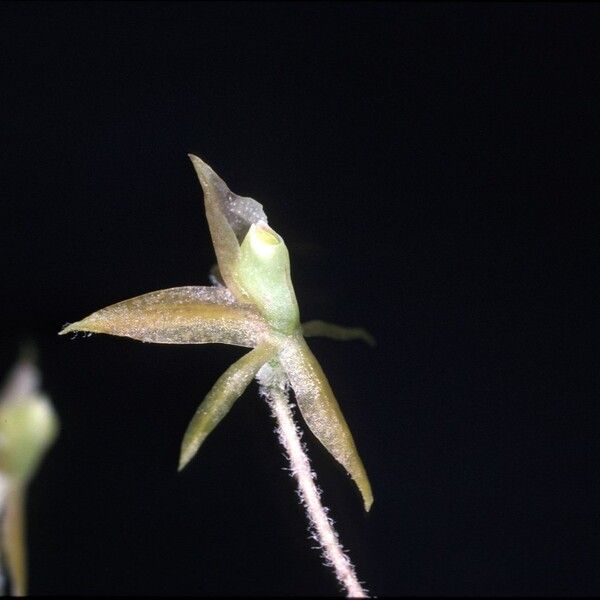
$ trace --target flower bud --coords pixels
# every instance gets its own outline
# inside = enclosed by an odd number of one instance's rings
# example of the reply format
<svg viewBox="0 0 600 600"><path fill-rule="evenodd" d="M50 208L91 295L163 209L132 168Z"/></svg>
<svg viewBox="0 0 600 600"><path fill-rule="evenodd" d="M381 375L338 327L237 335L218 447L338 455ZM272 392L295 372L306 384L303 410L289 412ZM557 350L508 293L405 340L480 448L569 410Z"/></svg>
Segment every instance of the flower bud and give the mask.
<svg viewBox="0 0 600 600"><path fill-rule="evenodd" d="M4 401L0 406L0 471L6 476L23 481L29 480L34 473L45 452L54 440L58 431L58 420L49 400L46 396L40 393L30 393L29 395Z"/></svg>

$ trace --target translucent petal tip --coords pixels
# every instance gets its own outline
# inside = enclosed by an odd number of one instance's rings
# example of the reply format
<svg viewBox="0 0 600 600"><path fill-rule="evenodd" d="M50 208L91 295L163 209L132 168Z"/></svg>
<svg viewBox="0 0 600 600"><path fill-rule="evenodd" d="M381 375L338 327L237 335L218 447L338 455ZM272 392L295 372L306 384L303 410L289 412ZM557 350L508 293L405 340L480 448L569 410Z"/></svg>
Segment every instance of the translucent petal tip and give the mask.
<svg viewBox="0 0 600 600"><path fill-rule="evenodd" d="M80 321L69 324L64 327L57 335L64 335L68 333L75 332L101 333L105 332L99 325L98 323L94 323L89 317Z"/></svg>
<svg viewBox="0 0 600 600"><path fill-rule="evenodd" d="M203 185L207 184L209 177L215 174L211 167L196 155L189 153L188 152L188 156L192 163L196 172L198 177Z"/></svg>
<svg viewBox="0 0 600 600"><path fill-rule="evenodd" d="M181 472L187 465L191 459L193 455L192 453L187 453L182 450L179 458L178 467L178 472Z"/></svg>
<svg viewBox="0 0 600 600"><path fill-rule="evenodd" d="M178 464L177 472L180 472L189 464L193 457L197 454L200 444L201 443L191 444L185 444L185 440L181 448Z"/></svg>
<svg viewBox="0 0 600 600"><path fill-rule="evenodd" d="M65 325L61 331L59 331L58 335L64 335L70 332L77 331L77 327L78 323L73 323L71 324Z"/></svg>

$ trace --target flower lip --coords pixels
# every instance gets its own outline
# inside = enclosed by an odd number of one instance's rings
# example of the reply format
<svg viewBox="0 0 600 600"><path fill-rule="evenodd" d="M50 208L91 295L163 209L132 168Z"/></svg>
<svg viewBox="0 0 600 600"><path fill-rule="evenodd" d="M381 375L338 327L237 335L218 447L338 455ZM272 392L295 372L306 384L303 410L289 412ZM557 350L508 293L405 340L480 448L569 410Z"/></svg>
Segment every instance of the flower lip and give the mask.
<svg viewBox="0 0 600 600"><path fill-rule="evenodd" d="M257 223L253 224L249 232L251 244L254 251L260 256L264 258L270 258L282 241L280 237L265 221L259 220Z"/></svg>

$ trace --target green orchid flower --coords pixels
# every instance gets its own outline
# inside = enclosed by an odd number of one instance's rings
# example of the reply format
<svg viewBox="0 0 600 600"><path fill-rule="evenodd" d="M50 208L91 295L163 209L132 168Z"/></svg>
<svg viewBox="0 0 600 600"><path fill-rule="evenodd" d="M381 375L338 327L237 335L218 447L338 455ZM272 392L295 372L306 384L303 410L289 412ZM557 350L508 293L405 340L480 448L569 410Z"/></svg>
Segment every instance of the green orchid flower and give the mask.
<svg viewBox="0 0 600 600"><path fill-rule="evenodd" d="M225 371L201 403L184 434L179 461L180 470L192 459L205 439L226 414L266 363L277 361L283 369L293 390L302 416L312 432L338 462L342 464L360 490L367 512L372 505L373 497L370 484L350 431L323 370L303 338L310 336L325 336L340 340L361 339L373 345L372 337L361 328L346 328L318 321L300 324L299 310L291 279L289 254L283 239L268 224L262 205L251 198L235 195L211 168L196 156L189 155L203 189L207 219L218 265L213 272L214 285L207 287L180 287L151 292L110 306L64 328L60 334L78 331L126 336L146 342L184 344L225 343L253 349Z"/></svg>
<svg viewBox="0 0 600 600"><path fill-rule="evenodd" d="M0 568L5 565L11 584L11 596L23 596L27 592L27 565L25 531L25 508L28 484L36 472L43 457L56 438L59 428L58 418L48 397L39 390L40 373L31 360L31 350L24 354L9 374L0 396Z"/></svg>

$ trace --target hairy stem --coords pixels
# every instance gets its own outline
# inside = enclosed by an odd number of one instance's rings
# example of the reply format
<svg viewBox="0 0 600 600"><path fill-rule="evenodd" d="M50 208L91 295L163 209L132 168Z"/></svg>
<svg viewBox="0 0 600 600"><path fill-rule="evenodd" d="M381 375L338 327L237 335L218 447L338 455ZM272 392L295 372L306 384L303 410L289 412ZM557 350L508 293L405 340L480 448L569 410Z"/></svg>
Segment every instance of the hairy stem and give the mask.
<svg viewBox="0 0 600 600"><path fill-rule="evenodd" d="M277 433L290 463L291 471L297 482L302 503L306 510L311 532L319 545L326 563L334 570L336 577L345 590L348 597L367 597L367 593L358 580L354 567L344 551L332 521L327 514L327 510L321 503L320 492L315 482L316 474L312 471L308 457L300 438L301 434L294 420L292 411L288 398L288 381L281 367L277 362L272 361L262 367L257 376L261 392L267 401L277 422Z"/></svg>

